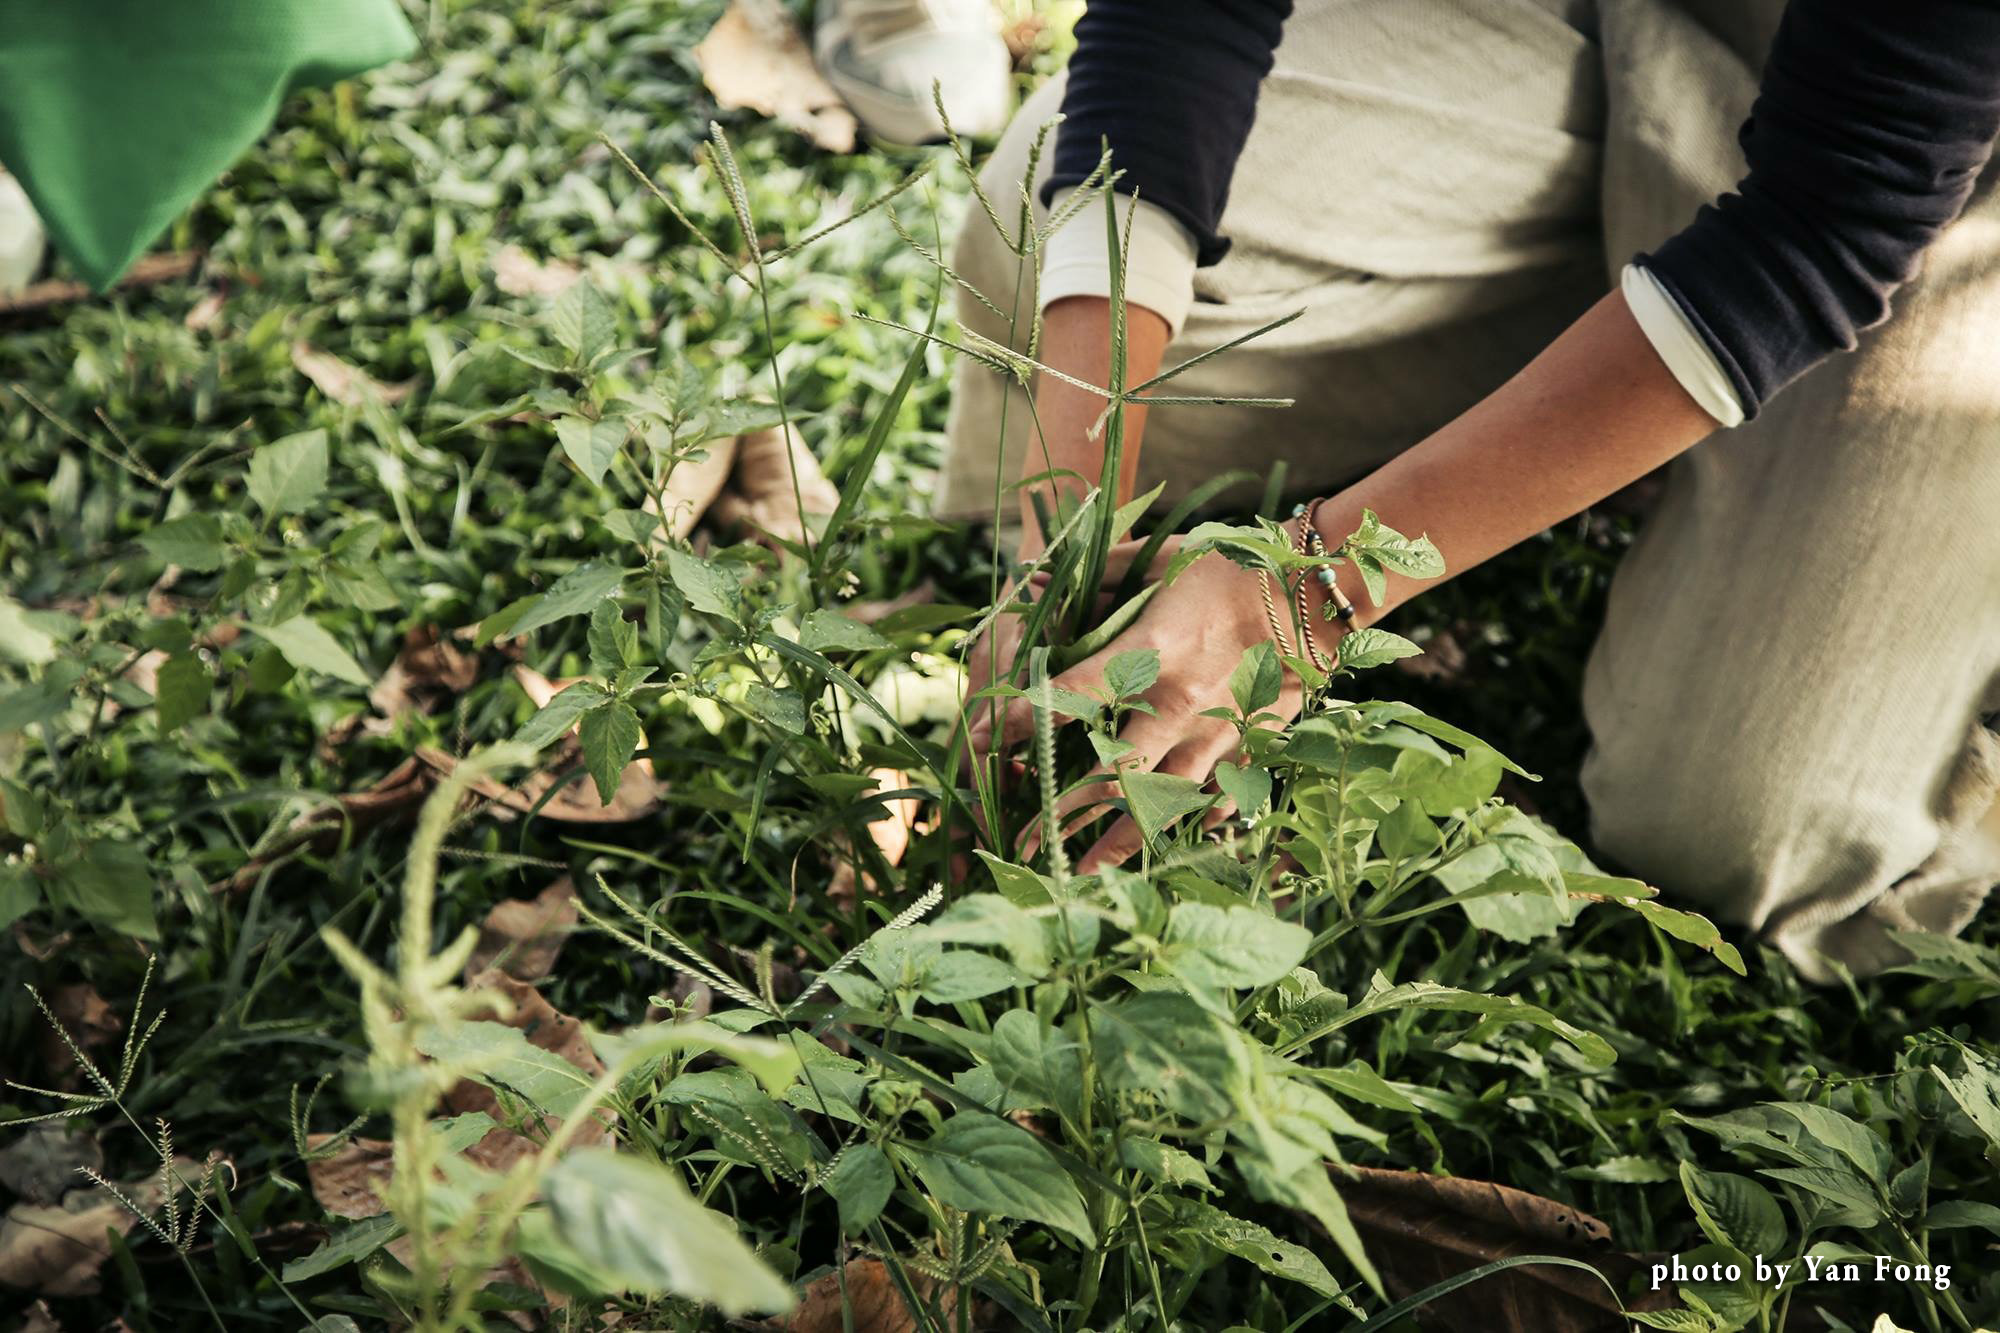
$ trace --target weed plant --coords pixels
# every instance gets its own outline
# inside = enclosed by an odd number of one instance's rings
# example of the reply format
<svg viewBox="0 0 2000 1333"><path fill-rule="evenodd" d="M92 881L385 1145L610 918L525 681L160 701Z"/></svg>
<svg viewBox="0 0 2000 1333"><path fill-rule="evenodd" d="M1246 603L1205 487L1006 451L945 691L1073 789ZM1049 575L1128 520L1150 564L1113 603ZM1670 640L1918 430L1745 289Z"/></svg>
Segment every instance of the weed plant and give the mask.
<svg viewBox="0 0 2000 1333"><path fill-rule="evenodd" d="M1198 516L1114 493L1127 403L1185 412L1170 379L1103 385L1106 469L1044 520L1046 592L1024 602L1003 548L910 515L947 354L1023 380L1038 371L1032 327L1016 352L950 330L938 190L969 188L962 148L899 176L880 168L827 219L798 215L799 168L723 132L590 124L588 96L649 88L666 33L700 26L671 5L514 19L483 5L434 13L443 59L420 80L369 84L396 133L373 139L344 94L325 97L208 209L245 267L314 188L317 151L348 177L316 188L400 200L387 259L330 246L226 343L120 303L0 340L8 365L0 705L0 915L16 928L2 965L21 983L76 975L140 996L114 1072L50 1006L6 1012L15 1112L91 1122L162 1184L163 1211L116 1243L106 1295L61 1310L142 1327L486 1328L518 1309L565 1328L741 1326L830 1281L853 1322L850 1275L881 1271L924 1330L1395 1329L1442 1289L1394 1300L1338 1188L1344 1162L1493 1179L1591 1208L1631 1252L1677 1252L1688 1265L1887 1259L1953 1275L1948 1285L1673 1281L1685 1308L1637 1317L1672 1330L1865 1326L1883 1309L1925 1330L1971 1329L2000 1310L2000 1283L1979 1259L1999 1229L2000 1073L1991 1027L2000 963L1981 943L1916 939L1901 975L1817 995L1505 800L1529 775L1498 748L1377 686L1416 644L1381 630L1351 639L1332 681L1260 644L1230 681L1243 754L1209 788L1165 774L1124 773L1119 803L1146 835L1136 865L1082 876L1054 810L1117 746L1160 666L1149 652L1114 659L1101 696L1059 695L1050 678L1115 635L1152 594L1127 586L1098 614L1108 547L1137 528L1166 537ZM739 431L796 423L820 446L840 502L798 539L731 545L669 531L675 474ZM503 994L464 981L484 909L561 873L580 887L582 922L544 996L587 1021L597 1073L528 1041ZM487 670L436 714L410 712L334 747L407 628L463 629ZM500 303L481 277L504 197L530 232L567 209L598 219L570 244L617 256L539 307ZM305 1193L314 1123L384 1135L392 1158L378 1216L329 1226ZM422 745L460 756L407 835L336 805ZM407 400L366 385L347 402L264 401L305 339L329 342L381 381L427 379ZM1176 562L1223 557L1292 580L1311 574L1267 517L1244 515L1187 529ZM966 760L966 711L1024 698L1037 716L1024 779ZM508 193L539 168L481 82L528 101L538 77L558 91L533 101L575 161L552 194ZM580 833L541 814L560 791L608 803L639 760L664 784L657 816ZM1109 160L1065 213L1038 223L1028 200L972 199L1011 240L1025 285L1049 236L1113 183ZM1371 518L1328 559L1434 574L1437 552ZM962 661L1000 615L1025 627L1012 674L961 708ZM490 792L547 765L573 730L578 752L528 810L500 821ZM464 113L423 141L392 105L407 85ZM861 264L879 313L830 314L823 288ZM570 684L539 708L498 667L506 654ZM1306 716L1281 729L1270 712L1288 669L1315 686ZM528 1142L505 1168L467 1152L500 1127ZM1440 624L1498 595L1493 582L1440 593ZM927 578L942 595L881 615L856 613ZM588 90L554 68L598 56L605 86ZM1575 1258L1516 1253L1461 1280ZM297 1092L338 1072L338 1114ZM454 1112L446 1094L473 1082L493 1109ZM874 835L919 807L900 856ZM297 820L332 808L331 837L299 840ZM155 1119L214 1157L191 1168ZM145 976L177 1016L144 1018ZM29 1055L52 1026L66 1033L56 1058Z"/></svg>

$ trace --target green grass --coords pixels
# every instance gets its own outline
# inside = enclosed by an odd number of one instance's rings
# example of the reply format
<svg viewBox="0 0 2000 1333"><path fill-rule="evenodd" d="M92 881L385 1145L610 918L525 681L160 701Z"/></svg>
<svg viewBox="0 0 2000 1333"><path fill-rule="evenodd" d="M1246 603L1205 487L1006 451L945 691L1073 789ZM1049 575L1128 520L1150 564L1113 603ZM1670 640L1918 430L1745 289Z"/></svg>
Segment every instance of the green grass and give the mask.
<svg viewBox="0 0 2000 1333"><path fill-rule="evenodd" d="M447 4L422 10L425 54L411 65L293 101L277 129L179 224L171 243L207 254L195 278L0 325L0 592L34 613L0 648L0 772L12 831L0 835L0 903L24 907L0 955L0 1067L25 1083L76 1085L24 991L87 984L126 1010L153 958L152 1004L168 1011L115 1110L90 1114L116 1180L152 1170L151 1122L170 1119L181 1152L230 1158L229 1213L266 1268L206 1218L187 1262L141 1229L105 1271L102 1294L52 1301L66 1327L194 1328L301 1327L299 1307L373 1326L401 1295L351 1267L282 1287L269 1274L341 1231L312 1200L292 1133L293 1096L332 1074L305 1127L330 1132L370 1108L368 1017L321 933L332 927L378 963L397 958L408 828L366 828L254 867L299 815L388 774L419 745L461 755L514 734L536 711L490 648L471 687L378 733L326 741L369 708L365 690L246 635L207 652L216 683L193 719L172 728L122 672L147 647L176 651L225 622L311 618L373 677L412 628L473 626L589 563L633 557L600 520L616 495L577 478L542 423L466 421L559 383L593 405L670 373L713 403L768 398L772 335L789 412L836 482L855 481L860 511L836 550L840 582L813 588L799 565L738 552L754 609L798 615L803 597L890 598L930 579L942 603L984 604L987 538L923 520L942 422L948 362L927 351L866 479L850 475L913 350L908 338L858 315L923 327L936 276L874 217L784 264L767 313L602 147L600 132L646 168L706 236L741 246L729 201L697 156L713 115L687 55L720 6L658 0L624 5ZM1774 1101L1831 1106L1869 1128L1900 1168L1925 1157L1930 1199L1994 1203L1993 1153L1929 1067L1991 1071L2000 980L1991 948L1973 944L1910 975L1815 991L1746 940L1747 980L1626 913L1602 909L1562 934L1518 943L1472 929L1456 911L1350 933L1313 963L1329 987L1360 997L1373 973L1517 998L1604 1037L1619 1059L1598 1068L1540 1029L1481 1028L1412 1010L1323 1049L1422 1095L1420 1113L1351 1107L1380 1136L1341 1139L1349 1160L1501 1181L1593 1211L1632 1252L1703 1244L1677 1165L1743 1173L1785 1162L1731 1150L1686 1120ZM559 873L603 877L754 989L759 946L774 942L773 977L817 972L891 913L831 897L824 880L865 819L842 770L920 756L889 735L845 751L833 731L787 739L735 705L758 658L704 654L742 629L690 612L657 664L723 698L716 715L676 695L631 695L668 790L656 817L604 827L468 817L446 830L431 937L448 942L501 899L531 895ZM1409 698L1546 776L1522 796L1563 832L1580 838L1578 678L1624 530L1591 520L1567 526L1455 581L1396 618L1413 639L1447 631L1467 648L1465 669L1443 682L1371 672L1365 692ZM935 153L826 157L774 126L724 114L766 247L799 237L890 187ZM831 1204L781 1189L652 1101L645 1152L687 1168L782 1273L806 1280L833 1259ZM549 355L549 303L500 291L493 260L508 245L584 268L639 360L606 376L553 375L510 354ZM542 993L559 1011L613 1032L641 1024L672 974L599 931L573 937ZM1227 1264L1203 1276L1184 1317L1280 1328L1312 1307L1303 1290ZM247 470L253 447L324 430L326 483L267 517ZM191 513L220 515L231 564L160 588L163 558L138 539ZM1927 1230L1918 1206L1906 1223L1957 1265L1953 1298L1969 1316L2000 1312L2000 1276L1982 1270L1979 1225ZM299 342L413 390L392 408L332 402L295 368ZM609 673L581 615L537 629L514 651L548 677ZM948 234L966 183L948 159L894 207L917 235ZM1850 1321L1888 1309L1916 1328L1960 1327L1919 1290L1871 1287L1828 1299ZM1029 1228L1015 1242L1063 1295L1074 1275L1064 1245ZM1323 1254L1350 1285L1331 1247L1270 1201L1239 1206ZM960 624L895 630L897 650L949 651ZM1836 1215L1802 1229L1791 1237L1860 1243ZM934 838L913 853L907 901L942 848ZM43 1114L48 1100L13 1092L0 1115ZM973 1004L942 1021L983 1024ZM361 1133L389 1136L377 1108Z"/></svg>

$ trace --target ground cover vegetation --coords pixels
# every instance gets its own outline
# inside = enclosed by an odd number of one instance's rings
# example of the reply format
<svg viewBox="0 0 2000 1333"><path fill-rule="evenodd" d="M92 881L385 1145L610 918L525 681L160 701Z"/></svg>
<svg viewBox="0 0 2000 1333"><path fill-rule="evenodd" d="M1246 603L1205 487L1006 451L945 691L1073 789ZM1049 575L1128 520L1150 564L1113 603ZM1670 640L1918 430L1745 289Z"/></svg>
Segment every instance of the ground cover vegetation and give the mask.
<svg viewBox="0 0 2000 1333"><path fill-rule="evenodd" d="M719 7L672 2L533 6L486 1L423 6L421 59L298 103L170 239L205 256L187 279L0 324L0 984L4 984L0 1280L30 1327L1047 1329L1584 1328L1630 1316L1659 1329L1976 1328L2000 1310L1990 1250L2000 1232L2000 958L1986 941L1911 941L1915 960L1889 977L1811 990L1776 957L1599 868L1580 845L1574 682L1624 524L1593 516L1466 577L1362 637L1296 725L1270 724L1285 666L1270 645L1245 655L1225 710L1245 742L1212 791L1171 775L1127 774L1118 795L1147 844L1127 869L1078 874L1054 806L1103 762L1159 671L1152 653L1120 656L1092 698L1049 683L1137 613L1143 587L1100 588L1113 541L1186 530L1179 552L1305 574L1269 522L1284 488L1255 478L1209 519L1088 498L1046 516L1045 591L1010 601L994 536L924 518L951 357L1032 370L951 324L945 238L961 208L988 208L1031 267L1044 233L1015 199L973 199L965 149L825 157L788 132L708 105L687 56ZM1026 621L1026 650L992 702L1026 699L1037 723L1020 769L964 764L960 663L999 614ZM778 469L756 493L692 521L717 486L751 486L731 439L790 427L825 475ZM1372 520L1334 555L1364 570L1435 568L1429 544ZM1115 456L1126 396L1174 389L1112 383L1103 431Z"/></svg>

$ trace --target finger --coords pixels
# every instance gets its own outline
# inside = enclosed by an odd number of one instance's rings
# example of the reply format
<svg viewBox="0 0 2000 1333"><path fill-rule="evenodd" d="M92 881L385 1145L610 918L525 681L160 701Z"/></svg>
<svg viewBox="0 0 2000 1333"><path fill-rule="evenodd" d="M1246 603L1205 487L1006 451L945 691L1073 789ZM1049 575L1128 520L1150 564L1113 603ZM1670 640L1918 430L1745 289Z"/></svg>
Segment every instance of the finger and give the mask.
<svg viewBox="0 0 2000 1333"><path fill-rule="evenodd" d="M1144 846L1144 837L1134 818L1128 813L1119 818L1084 854L1077 863L1078 874L1091 874L1104 867L1121 865ZM1206 738L1176 746L1157 766L1157 771L1200 781L1212 772L1214 764L1220 756L1213 740Z"/></svg>

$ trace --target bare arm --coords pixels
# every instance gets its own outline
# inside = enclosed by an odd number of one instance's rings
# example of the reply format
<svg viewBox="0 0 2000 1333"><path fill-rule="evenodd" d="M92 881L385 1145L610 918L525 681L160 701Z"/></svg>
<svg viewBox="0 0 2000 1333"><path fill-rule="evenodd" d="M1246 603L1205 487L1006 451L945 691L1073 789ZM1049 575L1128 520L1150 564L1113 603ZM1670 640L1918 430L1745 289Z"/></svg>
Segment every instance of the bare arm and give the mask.
<svg viewBox="0 0 2000 1333"><path fill-rule="evenodd" d="M1684 391L1646 339L1619 293L1605 296L1511 380L1443 428L1323 504L1315 517L1322 536L1331 547L1355 529L1365 507L1398 531L1426 533L1440 550L1450 573L1462 572L1610 494L1669 460L1713 431L1716 423ZM1342 583L1367 623L1419 592L1428 582L1391 574L1385 605L1368 607L1359 588Z"/></svg>
<svg viewBox="0 0 2000 1333"><path fill-rule="evenodd" d="M1037 431L1032 431L1023 462L1022 478L1064 470L1080 474L1020 490L1024 553L1036 554L1043 546L1029 496L1031 490L1080 498L1101 475L1104 453L1103 440L1089 435L1105 408L1105 399L1049 376L1041 376L1035 390ZM1110 304L1105 298L1077 296L1054 301L1044 312L1041 360L1088 383L1107 385L1110 377ZM1140 383L1158 373L1169 336L1167 323L1150 309L1127 305L1127 384ZM1131 497L1146 420L1146 409L1135 407L1127 412L1117 502Z"/></svg>

